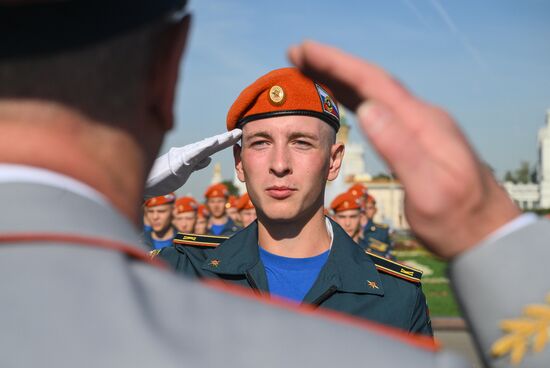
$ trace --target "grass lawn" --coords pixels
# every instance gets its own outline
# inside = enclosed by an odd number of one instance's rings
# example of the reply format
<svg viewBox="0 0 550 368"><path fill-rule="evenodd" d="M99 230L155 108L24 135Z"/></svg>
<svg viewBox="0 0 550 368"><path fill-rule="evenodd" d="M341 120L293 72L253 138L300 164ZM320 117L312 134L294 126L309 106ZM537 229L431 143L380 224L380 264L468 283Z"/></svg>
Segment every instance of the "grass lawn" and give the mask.
<svg viewBox="0 0 550 368"><path fill-rule="evenodd" d="M414 250L401 250L395 252L398 262L410 263L412 267L424 269L425 272L422 278L422 287L427 299L431 317L457 317L461 316L459 309L449 284L446 273L447 264L423 249L418 248Z"/></svg>

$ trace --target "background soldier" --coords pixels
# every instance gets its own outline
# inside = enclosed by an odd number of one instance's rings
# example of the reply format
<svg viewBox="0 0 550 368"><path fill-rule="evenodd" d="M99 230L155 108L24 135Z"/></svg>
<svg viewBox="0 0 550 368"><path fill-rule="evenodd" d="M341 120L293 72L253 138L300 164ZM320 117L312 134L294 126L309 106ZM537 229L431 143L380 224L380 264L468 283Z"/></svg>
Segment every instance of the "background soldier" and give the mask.
<svg viewBox="0 0 550 368"><path fill-rule="evenodd" d="M208 230L208 224L210 216L209 212L205 205L201 204L199 204L197 211L197 218L194 229L194 233L200 235L202 235L207 234Z"/></svg>
<svg viewBox="0 0 550 368"><path fill-rule="evenodd" d="M377 211L376 202L375 198L368 194L364 202L365 208L365 214L367 221L363 229L360 244L363 248L368 249L372 252L386 258L392 259L396 258L392 255L393 243L390 237L388 225L385 224L375 223L373 219Z"/></svg>
<svg viewBox="0 0 550 368"><path fill-rule="evenodd" d="M242 223L242 227L246 227L256 220L257 216L255 208L248 194L249 193L244 193L239 199L237 206Z"/></svg>
<svg viewBox="0 0 550 368"><path fill-rule="evenodd" d="M193 233L195 225L197 218L197 214L198 204L193 197L181 197L176 200L174 208L173 225L179 232L189 233Z"/></svg>
<svg viewBox="0 0 550 368"><path fill-rule="evenodd" d="M229 194L227 187L223 184L220 183L209 186L205 192L205 204L210 215L207 234L220 236L228 236L232 235L240 229L230 217L226 214L226 205L228 200Z"/></svg>
<svg viewBox="0 0 550 368"><path fill-rule="evenodd" d="M362 232L361 221L361 206L358 198L347 192L346 192L339 195L331 202L330 207L333 212L333 220L340 225L353 240L358 244L361 239Z"/></svg>
<svg viewBox="0 0 550 368"><path fill-rule="evenodd" d="M174 192L163 196L154 197L146 200L144 205L145 215L146 218L151 230L144 233L145 243L152 249L160 249L172 245L172 241L176 235L177 229L172 225L174 205L176 198Z"/></svg>
<svg viewBox="0 0 550 368"><path fill-rule="evenodd" d="M241 221L239 213L237 206L238 206L238 199L235 195L230 195L227 199L226 206L225 204L226 209L226 213L227 215L237 226L241 226Z"/></svg>

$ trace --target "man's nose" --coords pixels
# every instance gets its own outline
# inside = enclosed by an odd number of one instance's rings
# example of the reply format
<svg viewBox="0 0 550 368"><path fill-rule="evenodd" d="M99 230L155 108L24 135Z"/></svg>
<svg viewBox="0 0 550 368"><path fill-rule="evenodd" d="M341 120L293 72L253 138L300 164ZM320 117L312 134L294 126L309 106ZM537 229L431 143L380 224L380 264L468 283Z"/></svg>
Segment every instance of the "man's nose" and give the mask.
<svg viewBox="0 0 550 368"><path fill-rule="evenodd" d="M278 177L282 177L288 175L292 173L292 168L290 156L288 149L286 147L282 146L275 145L272 149L271 159L269 163L269 169L271 173Z"/></svg>

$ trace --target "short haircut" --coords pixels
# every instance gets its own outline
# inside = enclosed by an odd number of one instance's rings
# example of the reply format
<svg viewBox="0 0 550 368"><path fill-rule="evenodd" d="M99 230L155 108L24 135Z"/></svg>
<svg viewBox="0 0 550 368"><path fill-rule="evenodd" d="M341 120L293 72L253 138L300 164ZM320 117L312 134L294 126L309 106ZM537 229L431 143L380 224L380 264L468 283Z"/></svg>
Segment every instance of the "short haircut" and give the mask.
<svg viewBox="0 0 550 368"><path fill-rule="evenodd" d="M102 121L129 123L138 112L137 106L147 87L144 81L150 77L154 47L160 28L159 23L155 22L104 41L78 49L47 55L35 56L16 59L0 59L0 99L40 99L69 106L94 119Z"/></svg>

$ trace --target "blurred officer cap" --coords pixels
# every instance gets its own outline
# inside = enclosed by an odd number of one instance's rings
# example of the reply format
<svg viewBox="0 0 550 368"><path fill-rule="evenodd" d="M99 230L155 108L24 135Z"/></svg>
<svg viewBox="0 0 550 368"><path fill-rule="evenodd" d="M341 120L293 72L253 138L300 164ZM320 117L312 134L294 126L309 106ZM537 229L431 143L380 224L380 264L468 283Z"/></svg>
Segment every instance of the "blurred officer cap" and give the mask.
<svg viewBox="0 0 550 368"><path fill-rule="evenodd" d="M76 48L95 43L152 22L162 17L174 16L179 12L184 10L187 0L49 0L0 0L0 32L3 36L0 51L0 58L18 58L53 53Z"/></svg>

